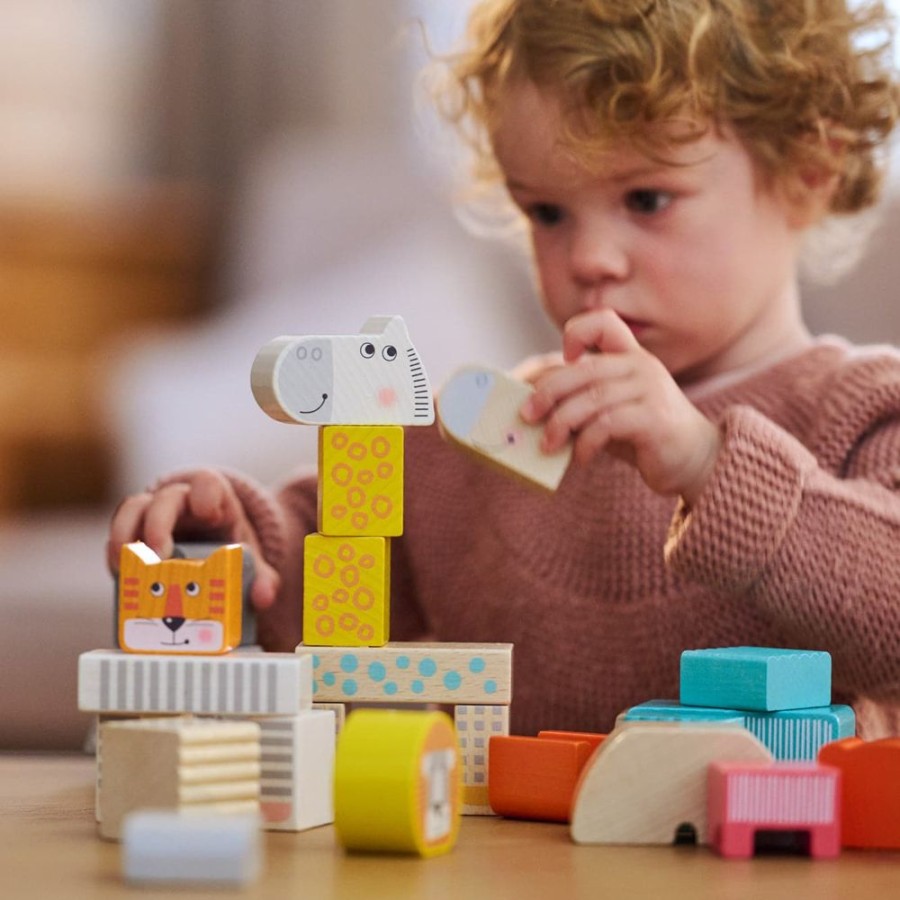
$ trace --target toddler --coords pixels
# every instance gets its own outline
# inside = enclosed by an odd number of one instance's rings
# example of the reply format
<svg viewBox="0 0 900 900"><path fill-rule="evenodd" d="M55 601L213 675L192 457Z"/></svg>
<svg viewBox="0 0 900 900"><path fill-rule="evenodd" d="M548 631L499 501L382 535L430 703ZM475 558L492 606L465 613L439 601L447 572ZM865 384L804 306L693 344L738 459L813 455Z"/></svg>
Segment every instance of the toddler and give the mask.
<svg viewBox="0 0 900 900"><path fill-rule="evenodd" d="M536 391L520 412L525 421L542 424L545 453L574 441L574 460L555 495L538 493L459 454L430 427L407 430L405 535L392 543L392 639L514 642L513 733L530 734L542 728L608 731L620 710L650 698L678 698L679 654L686 648L751 645L830 650L835 700L855 705L860 733L871 738L900 726L891 706L900 694L900 354L810 335L801 318L797 273L803 241L829 216L860 212L878 199L884 147L896 120L898 95L887 48L872 40L889 25L882 5L824 0L482 0L471 13L466 49L449 60L454 102L449 110L475 148L478 179L502 186L528 225L543 304L562 334L562 355L528 367ZM112 521L108 562L115 568L121 543L141 538L165 555L176 537L247 541L258 560L253 596L264 647L290 652L301 639L302 541L316 526L316 475L295 479L273 494L235 473L211 469L174 475L120 505Z"/></svg>

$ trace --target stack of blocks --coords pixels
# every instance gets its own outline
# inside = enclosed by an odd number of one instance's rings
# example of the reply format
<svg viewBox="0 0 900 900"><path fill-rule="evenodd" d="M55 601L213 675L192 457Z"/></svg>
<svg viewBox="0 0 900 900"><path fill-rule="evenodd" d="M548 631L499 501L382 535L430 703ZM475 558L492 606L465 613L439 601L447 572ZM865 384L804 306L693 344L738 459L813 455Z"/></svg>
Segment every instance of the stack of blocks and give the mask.
<svg viewBox="0 0 900 900"><path fill-rule="evenodd" d="M431 644L390 642L390 541L403 533L403 426L427 426L434 422L433 400L427 378L401 318L395 316L370 318L358 335L278 337L260 351L250 377L257 402L275 420L319 427L318 532L307 536L304 547L303 641L296 652L313 654L314 675L313 692L316 705L336 708L343 719L343 704L356 701L395 704L440 702L452 704L461 753L462 812L490 813L487 797L487 753L490 734L508 734L512 647L508 644Z"/></svg>
<svg viewBox="0 0 900 900"><path fill-rule="evenodd" d="M195 814L253 812L268 829L297 830L326 824L334 820L330 784L333 771L335 712L312 709L312 658L308 655L264 653L245 647L249 586L243 548L238 545L202 549L208 557L162 559L140 542L123 547L119 577L116 625L119 649L85 652L79 660L79 709L97 714L97 815L101 837L119 840L126 815L147 808ZM241 733L239 756L232 758L225 752L236 729ZM186 767L185 760L199 754L202 765Z"/></svg>
<svg viewBox="0 0 900 900"><path fill-rule="evenodd" d="M778 760L815 760L822 745L855 734L855 715L849 706L831 703L831 658L827 652L748 647L684 651L681 660L680 701L653 700L631 708L621 718L626 721L718 722L742 725L761 740Z"/></svg>
<svg viewBox="0 0 900 900"><path fill-rule="evenodd" d="M752 856L756 836L780 831L801 836L813 857L833 857L840 851L840 770L813 761L822 744L842 738L855 726L850 708L831 706L831 659L828 653L751 647L686 651L681 658L681 703L655 701L632 708L620 717L617 726L586 767L577 788L572 813L572 838L581 843L669 843L684 826L690 826L698 843L709 843L724 857ZM639 793L633 787L638 771L643 772Z"/></svg>

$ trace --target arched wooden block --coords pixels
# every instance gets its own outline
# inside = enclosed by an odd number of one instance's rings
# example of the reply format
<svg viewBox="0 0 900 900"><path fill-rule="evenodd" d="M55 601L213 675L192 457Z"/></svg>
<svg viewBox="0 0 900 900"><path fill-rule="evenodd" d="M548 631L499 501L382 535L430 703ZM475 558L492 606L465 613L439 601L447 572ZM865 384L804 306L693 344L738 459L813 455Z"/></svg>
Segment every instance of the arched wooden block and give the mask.
<svg viewBox="0 0 900 900"><path fill-rule="evenodd" d="M484 461L551 491L558 487L571 458L571 445L553 454L546 454L539 449L543 426L526 424L519 415L519 408L533 390L530 386L501 372L482 367L468 366L455 372L441 390L438 397L438 420L445 437Z"/></svg>
<svg viewBox="0 0 900 900"><path fill-rule="evenodd" d="M712 761L772 761L772 755L760 741L743 728L724 725L700 725L638 722L618 725L587 764L576 787L571 822L571 835L578 844L672 844L680 825L693 825L698 845L709 843L707 823L707 767Z"/></svg>

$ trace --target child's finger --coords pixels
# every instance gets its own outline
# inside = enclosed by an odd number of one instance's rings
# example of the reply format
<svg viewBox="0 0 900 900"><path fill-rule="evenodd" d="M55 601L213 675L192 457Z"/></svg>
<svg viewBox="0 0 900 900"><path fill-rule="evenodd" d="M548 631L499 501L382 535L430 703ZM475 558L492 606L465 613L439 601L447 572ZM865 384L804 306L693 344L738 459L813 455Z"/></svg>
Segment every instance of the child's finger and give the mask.
<svg viewBox="0 0 900 900"><path fill-rule="evenodd" d="M280 589L281 580L277 571L261 558L260 554L255 554L255 576L251 591L251 602L255 609L262 610L269 608L274 604Z"/></svg>
<svg viewBox="0 0 900 900"><path fill-rule="evenodd" d="M177 524L189 510L190 484L180 482L163 486L156 491L144 514L143 533L143 541L163 559L170 557L173 551L174 541L173 535Z"/></svg>
<svg viewBox="0 0 900 900"><path fill-rule="evenodd" d="M119 557L123 545L139 539L142 533L144 515L154 496L150 492L126 497L115 511L111 520L107 548L107 563L111 572L116 573L119 567Z"/></svg>
<svg viewBox="0 0 900 900"><path fill-rule="evenodd" d="M592 383L627 378L634 370L634 361L627 356L619 354L613 355L584 357L577 362L554 370L541 377L535 386L535 390L522 406L520 413L525 421L533 424L549 415L560 402L570 395L583 391Z"/></svg>
<svg viewBox="0 0 900 900"><path fill-rule="evenodd" d="M634 378L615 378L588 382L581 391L574 393L556 407L546 421L542 443L542 449L546 452L551 453L565 445L572 435L577 435L592 422L607 411L623 404L636 402L643 394L642 386Z"/></svg>
<svg viewBox="0 0 900 900"><path fill-rule="evenodd" d="M211 527L232 527L240 517L240 503L227 479L219 473L211 471L202 471L193 476L190 483L190 490L187 499L192 516L201 522Z"/></svg>
<svg viewBox="0 0 900 900"><path fill-rule="evenodd" d="M563 356L569 362L576 360L588 351L599 351L605 353L622 353L639 348L640 345L630 329L614 311L606 309L591 311L574 316L566 323L563 335Z"/></svg>

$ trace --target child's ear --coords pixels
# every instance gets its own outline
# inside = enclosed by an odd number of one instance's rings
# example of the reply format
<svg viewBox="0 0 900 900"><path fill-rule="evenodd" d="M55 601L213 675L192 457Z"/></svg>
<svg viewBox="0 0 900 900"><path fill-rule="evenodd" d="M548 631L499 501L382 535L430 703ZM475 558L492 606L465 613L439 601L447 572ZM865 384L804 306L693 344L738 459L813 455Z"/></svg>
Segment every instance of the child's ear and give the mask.
<svg viewBox="0 0 900 900"><path fill-rule="evenodd" d="M840 174L836 171L830 171L821 166L812 165L808 168L791 176L781 184L781 194L786 207L789 224L797 230L805 230L815 225L828 215L831 209L831 204L840 182Z"/></svg>

